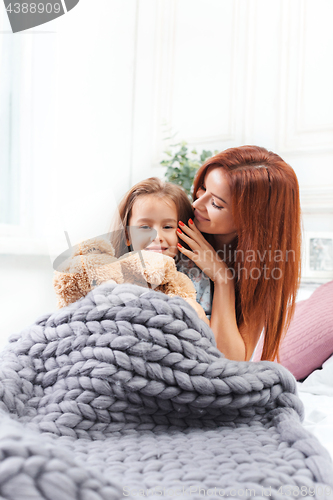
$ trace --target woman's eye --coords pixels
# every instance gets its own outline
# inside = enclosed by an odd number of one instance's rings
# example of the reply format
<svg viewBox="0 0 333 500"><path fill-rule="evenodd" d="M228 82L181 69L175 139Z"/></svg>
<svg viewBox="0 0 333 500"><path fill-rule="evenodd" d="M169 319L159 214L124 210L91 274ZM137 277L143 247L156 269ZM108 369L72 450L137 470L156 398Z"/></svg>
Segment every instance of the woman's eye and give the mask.
<svg viewBox="0 0 333 500"><path fill-rule="evenodd" d="M216 204L213 199L212 199L211 203L213 207L218 209L220 210L224 208L223 206L216 205ZM197 193L199 193L201 191L206 192L206 189L204 185L201 185L203 186L199 186L201 187L199 188Z"/></svg>
<svg viewBox="0 0 333 500"><path fill-rule="evenodd" d="M140 229L149 229L151 228L147 225L142 225L144 226L140 226Z"/></svg>
<svg viewBox="0 0 333 500"><path fill-rule="evenodd" d="M168 225L163 228L167 229L175 229L173 226L169 225Z"/></svg>
<svg viewBox="0 0 333 500"><path fill-rule="evenodd" d="M214 200L212 200L212 206L214 206L216 208L220 210L224 208L223 206L219 206L215 204Z"/></svg>

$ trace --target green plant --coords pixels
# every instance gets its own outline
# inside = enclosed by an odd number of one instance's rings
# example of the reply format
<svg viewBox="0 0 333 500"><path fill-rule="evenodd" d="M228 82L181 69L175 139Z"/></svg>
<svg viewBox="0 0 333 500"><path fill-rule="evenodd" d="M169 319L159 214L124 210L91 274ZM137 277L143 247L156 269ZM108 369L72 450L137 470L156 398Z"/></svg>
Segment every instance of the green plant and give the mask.
<svg viewBox="0 0 333 500"><path fill-rule="evenodd" d="M167 168L165 175L167 181L182 186L190 198L192 192L193 180L198 169L206 160L212 156L212 152L204 150L200 154L194 149L189 152L186 141L181 141L183 142L171 145L164 153L168 158L161 161L160 164ZM213 153L216 154L217 150Z"/></svg>

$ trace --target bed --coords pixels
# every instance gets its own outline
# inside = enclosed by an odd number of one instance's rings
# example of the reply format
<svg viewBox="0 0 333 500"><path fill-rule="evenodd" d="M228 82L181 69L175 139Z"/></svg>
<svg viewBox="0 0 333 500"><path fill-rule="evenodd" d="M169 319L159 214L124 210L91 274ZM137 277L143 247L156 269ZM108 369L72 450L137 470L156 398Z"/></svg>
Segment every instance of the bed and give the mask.
<svg viewBox="0 0 333 500"><path fill-rule="evenodd" d="M282 363L298 378L297 387L299 396L304 405L305 415L303 423L304 427L317 437L322 444L329 452L333 461L333 356L331 356L333 348L333 280L325 284L315 282L301 284L297 297L297 305L294 322L291 326L291 338L286 338L281 347ZM262 343L262 338L254 357L255 361L260 359L260 347ZM294 361L300 353L299 362ZM311 361L315 370L311 368Z"/></svg>
<svg viewBox="0 0 333 500"><path fill-rule="evenodd" d="M287 335L291 333L291 338L286 338L281 347L282 359L283 364L294 374L296 378L302 380L297 382L297 388L299 396L304 405L305 415L303 426L316 436L322 444L329 452L333 461L333 358L332 354L333 350L333 280L325 284L316 282L308 283L302 283L299 289L297 299L297 306L293 324ZM257 361L260 357L260 345L258 345L259 352L254 357ZM294 361L299 353L299 363ZM311 368L311 361L315 370Z"/></svg>
<svg viewBox="0 0 333 500"><path fill-rule="evenodd" d="M333 461L333 357L331 357L325 362L324 362L321 369L316 370L311 374L302 382L297 382L298 393L300 398L304 405L305 410L304 427L317 437L322 444L329 452Z"/></svg>

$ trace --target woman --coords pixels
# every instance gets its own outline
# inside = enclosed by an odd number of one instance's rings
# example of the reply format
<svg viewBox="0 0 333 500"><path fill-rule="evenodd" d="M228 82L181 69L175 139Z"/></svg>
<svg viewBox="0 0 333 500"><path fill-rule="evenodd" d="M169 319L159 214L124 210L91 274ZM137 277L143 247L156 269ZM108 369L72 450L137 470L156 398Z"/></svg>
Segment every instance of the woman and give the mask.
<svg viewBox="0 0 333 500"><path fill-rule="evenodd" d="M180 221L179 237L189 246L191 251L179 245L180 252L195 263L213 282L213 294L210 324L216 338L218 348L228 359L249 361L263 329L265 333L262 359L273 360L278 352L279 343L290 322L295 306L296 295L300 280L301 252L301 231L299 190L297 178L292 168L277 155L255 145L229 149L209 159L198 171L194 183L193 197L194 221Z"/></svg>

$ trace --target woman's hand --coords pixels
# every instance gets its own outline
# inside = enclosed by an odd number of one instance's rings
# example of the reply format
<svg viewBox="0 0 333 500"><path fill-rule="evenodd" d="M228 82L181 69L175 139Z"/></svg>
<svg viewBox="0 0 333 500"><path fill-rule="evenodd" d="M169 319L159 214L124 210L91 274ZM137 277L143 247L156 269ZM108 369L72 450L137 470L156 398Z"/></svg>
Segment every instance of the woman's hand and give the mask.
<svg viewBox="0 0 333 500"><path fill-rule="evenodd" d="M207 241L196 227L192 219L189 219L189 224L188 226L181 221L179 221L180 229L177 229L177 234L192 250L187 250L178 243L178 248L181 252L192 260L210 279L216 283L225 283L229 280L233 279L232 273L222 259L220 258L215 250Z"/></svg>
<svg viewBox="0 0 333 500"><path fill-rule="evenodd" d="M178 247L181 252L192 260L214 283L214 293L213 297L211 317L209 325L213 332L216 340L217 348L229 359L244 361L246 358L246 347L237 325L235 307L235 290L233 276L232 272L218 255L214 248L210 245L197 228L191 219L189 219L189 226L179 222L182 232L177 232L178 236L192 249L190 250Z"/></svg>

